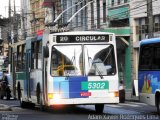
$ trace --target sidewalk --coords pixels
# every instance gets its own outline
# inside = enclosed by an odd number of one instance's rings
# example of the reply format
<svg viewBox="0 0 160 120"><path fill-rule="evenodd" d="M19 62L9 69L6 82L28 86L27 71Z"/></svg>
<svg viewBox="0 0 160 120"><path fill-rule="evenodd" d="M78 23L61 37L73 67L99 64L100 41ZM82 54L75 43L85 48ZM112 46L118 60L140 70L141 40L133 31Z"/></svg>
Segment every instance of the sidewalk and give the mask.
<svg viewBox="0 0 160 120"><path fill-rule="evenodd" d="M133 96L131 92L125 92L125 101L137 102L141 102L139 100L139 96Z"/></svg>
<svg viewBox="0 0 160 120"><path fill-rule="evenodd" d="M11 111L12 110L10 106L2 104L0 104L0 111Z"/></svg>

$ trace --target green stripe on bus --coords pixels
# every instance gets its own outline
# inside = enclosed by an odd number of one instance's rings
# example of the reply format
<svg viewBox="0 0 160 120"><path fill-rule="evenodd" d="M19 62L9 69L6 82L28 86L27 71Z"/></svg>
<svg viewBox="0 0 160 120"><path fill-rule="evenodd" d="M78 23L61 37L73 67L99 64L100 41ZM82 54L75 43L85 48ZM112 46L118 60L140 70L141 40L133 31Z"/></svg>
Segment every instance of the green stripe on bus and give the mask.
<svg viewBox="0 0 160 120"><path fill-rule="evenodd" d="M81 89L84 90L104 90L109 89L109 82L107 81L89 81L87 82L82 82L81 85Z"/></svg>
<svg viewBox="0 0 160 120"><path fill-rule="evenodd" d="M25 80L26 78L26 73L24 72L20 72L22 73L16 73L16 80Z"/></svg>

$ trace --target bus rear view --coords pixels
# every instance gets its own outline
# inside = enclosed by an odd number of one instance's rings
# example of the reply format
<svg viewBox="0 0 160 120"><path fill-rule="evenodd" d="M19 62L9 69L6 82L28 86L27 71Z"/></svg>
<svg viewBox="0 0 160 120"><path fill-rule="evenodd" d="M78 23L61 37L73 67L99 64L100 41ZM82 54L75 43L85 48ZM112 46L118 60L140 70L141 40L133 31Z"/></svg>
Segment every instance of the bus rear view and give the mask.
<svg viewBox="0 0 160 120"><path fill-rule="evenodd" d="M117 66L115 37L114 34L107 34L103 32L67 32L65 33L51 34L48 46L50 50L50 57L47 59L50 60L50 69L48 83L49 81L48 94L48 99L49 105L65 104L95 104L96 112L102 112L104 107L104 103L119 103L118 82L118 73Z"/></svg>

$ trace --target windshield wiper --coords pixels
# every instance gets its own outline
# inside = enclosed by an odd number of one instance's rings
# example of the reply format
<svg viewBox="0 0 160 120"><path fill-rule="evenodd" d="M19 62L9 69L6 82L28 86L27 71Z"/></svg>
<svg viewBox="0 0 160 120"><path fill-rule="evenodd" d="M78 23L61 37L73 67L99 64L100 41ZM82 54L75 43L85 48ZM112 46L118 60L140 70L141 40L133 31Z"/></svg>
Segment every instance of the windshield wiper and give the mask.
<svg viewBox="0 0 160 120"><path fill-rule="evenodd" d="M103 63L104 63L110 54L113 47L111 47L108 53L103 61Z"/></svg>
<svg viewBox="0 0 160 120"><path fill-rule="evenodd" d="M75 48L74 50L74 56L72 56L71 62L72 62L74 66L75 56Z"/></svg>
<svg viewBox="0 0 160 120"><path fill-rule="evenodd" d="M93 62L95 66L96 70L98 73L98 74L102 80L104 78L101 72L95 63L97 62ZM90 59L92 61L94 60L89 56L88 49L87 50L87 54L89 66L90 66L90 61L89 63Z"/></svg>
<svg viewBox="0 0 160 120"><path fill-rule="evenodd" d="M95 61L95 63L93 62L96 70L98 73L98 74L102 80L104 78L101 72L97 66Z"/></svg>

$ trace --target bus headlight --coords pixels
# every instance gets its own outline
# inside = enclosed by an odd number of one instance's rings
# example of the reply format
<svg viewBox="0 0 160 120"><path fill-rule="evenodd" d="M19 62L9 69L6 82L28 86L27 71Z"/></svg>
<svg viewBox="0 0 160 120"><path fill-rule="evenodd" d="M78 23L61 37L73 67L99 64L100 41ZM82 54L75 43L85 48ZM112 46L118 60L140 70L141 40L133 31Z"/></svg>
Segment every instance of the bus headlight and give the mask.
<svg viewBox="0 0 160 120"><path fill-rule="evenodd" d="M119 92L117 91L118 92L109 93L109 97L119 97Z"/></svg>
<svg viewBox="0 0 160 120"><path fill-rule="evenodd" d="M48 93L48 98L51 99L57 99L55 100L60 99L60 94L55 93L57 94L52 93Z"/></svg>
<svg viewBox="0 0 160 120"><path fill-rule="evenodd" d="M52 93L48 93L48 97L49 99L53 99L53 95L55 94Z"/></svg>
<svg viewBox="0 0 160 120"><path fill-rule="evenodd" d="M54 94L54 98L52 99L57 99L55 100L60 99L60 94Z"/></svg>

